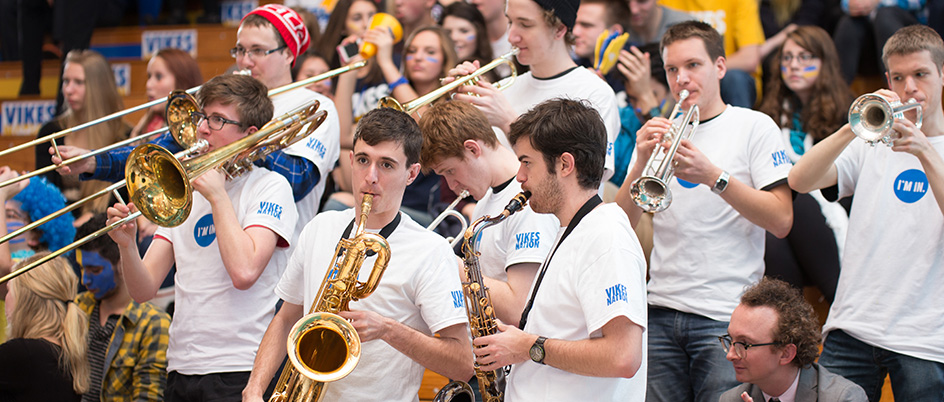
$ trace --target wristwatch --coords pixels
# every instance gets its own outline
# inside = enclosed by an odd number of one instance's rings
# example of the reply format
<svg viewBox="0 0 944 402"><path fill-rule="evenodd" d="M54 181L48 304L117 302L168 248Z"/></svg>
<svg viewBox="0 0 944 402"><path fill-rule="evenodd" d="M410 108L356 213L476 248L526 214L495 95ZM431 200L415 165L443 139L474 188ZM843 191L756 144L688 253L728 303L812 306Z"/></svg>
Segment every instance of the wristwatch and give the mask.
<svg viewBox="0 0 944 402"><path fill-rule="evenodd" d="M727 171L723 171L719 177L716 181L714 185L711 189L712 192L719 195L725 190L728 184L730 175Z"/></svg>
<svg viewBox="0 0 944 402"><path fill-rule="evenodd" d="M545 353L544 344L547 339L547 337L539 336L530 349L529 353L531 360L535 362L544 365Z"/></svg>

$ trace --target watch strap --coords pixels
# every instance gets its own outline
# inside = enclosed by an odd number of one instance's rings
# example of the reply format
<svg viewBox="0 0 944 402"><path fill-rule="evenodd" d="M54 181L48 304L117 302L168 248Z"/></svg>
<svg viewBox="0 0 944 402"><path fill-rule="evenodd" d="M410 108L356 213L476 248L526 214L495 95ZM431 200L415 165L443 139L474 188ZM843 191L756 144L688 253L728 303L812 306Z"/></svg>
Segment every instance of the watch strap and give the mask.
<svg viewBox="0 0 944 402"><path fill-rule="evenodd" d="M711 190L714 193L720 195L726 188L729 182L730 176L727 171L722 171L721 175L719 176Z"/></svg>

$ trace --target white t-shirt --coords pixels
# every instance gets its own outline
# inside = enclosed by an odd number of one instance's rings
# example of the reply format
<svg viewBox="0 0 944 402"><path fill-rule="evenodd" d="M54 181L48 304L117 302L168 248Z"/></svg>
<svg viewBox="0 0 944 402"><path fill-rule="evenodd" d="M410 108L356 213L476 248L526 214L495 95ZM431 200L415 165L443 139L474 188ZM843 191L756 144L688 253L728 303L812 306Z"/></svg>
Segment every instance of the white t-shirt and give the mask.
<svg viewBox="0 0 944 402"><path fill-rule="evenodd" d="M508 29L506 28L502 37L495 41L491 41L491 45L494 57L499 57L506 54L512 50L512 46L508 39ZM507 64L503 64L494 69L498 77L508 77L511 73L511 69Z"/></svg>
<svg viewBox="0 0 944 402"><path fill-rule="evenodd" d="M619 133L621 123L615 95L612 89L608 84L593 73L582 67L576 67L567 73L551 79L535 79L530 72L518 76L514 84L503 91L519 116L527 112L539 103L556 98L585 99L600 113L607 132L607 140L603 182L613 175L614 169L613 145Z"/></svg>
<svg viewBox="0 0 944 402"><path fill-rule="evenodd" d="M312 162L318 169L320 176L319 182L315 186L308 194L296 203L299 217L294 232L295 239L307 223L317 214L321 198L325 190L325 183L328 176L333 169L340 155L340 128L338 114L333 101L323 95L305 88L300 88L277 95L273 99L275 112L274 117L290 112L295 108L314 99L320 102L319 110L327 111L327 117L324 123L306 138L300 140L283 151L287 154L304 158Z"/></svg>
<svg viewBox="0 0 944 402"><path fill-rule="evenodd" d="M481 254L479 260L485 276L507 282L506 269L512 265L522 263L542 263L547 256L560 226L559 222L553 214L536 214L529 205L512 215L497 225L484 229L480 234L478 250ZM486 215L494 217L501 213L514 196L521 192L521 184L514 179L498 193L493 193L493 188L489 188L483 198L477 202L472 215L472 221Z"/></svg>
<svg viewBox="0 0 944 402"><path fill-rule="evenodd" d="M451 326L468 323L455 255L445 240L415 223L408 215L400 213L401 222L387 239L391 252L391 258L376 291L364 299L350 303L350 309L372 311L429 335ZM353 372L346 377L327 386L324 401L416 401L425 368L380 339L362 343L361 359ZM354 218L354 209L342 211L327 211L320 214L305 227L283 276L276 287L276 294L289 303L303 305L306 312L310 309L328 269L334 262L333 253L346 227ZM367 280L376 257L367 257L358 275L361 281Z"/></svg>
<svg viewBox="0 0 944 402"><path fill-rule="evenodd" d="M281 238L265 269L253 286L247 290L236 289L222 262L210 204L199 192L193 192L193 206L190 216L182 225L171 228L159 228L154 236L168 241L172 244L177 271L175 277L175 312L170 328L170 338L167 350L168 370L190 375L251 370L257 349L267 327L274 315L277 298L272 292L289 257L288 248L297 218L292 192L285 178L264 168L256 167L247 173L227 182L225 187L242 228L260 226L270 229Z"/></svg>
<svg viewBox="0 0 944 402"><path fill-rule="evenodd" d="M744 290L759 280L764 272L765 230L749 221L707 186L684 182L673 176L668 186L674 198L671 207L653 216L654 245L650 262L649 304L700 315L719 321L728 321ZM692 139L693 144L714 164L738 180L755 189L763 189L780 182L784 184L792 164L785 152L779 129L769 116L749 109L728 106L721 114L699 125Z"/></svg>
<svg viewBox="0 0 944 402"><path fill-rule="evenodd" d="M524 331L554 339L577 341L601 336L601 328L612 319L623 315L645 330L647 326L647 311L645 291L646 264L642 249L625 213L616 204L603 204L587 214L558 248L549 265L537 294ZM647 361L647 333L643 332L641 367L634 377L629 379L592 377L578 375L528 360L512 367L506 390L506 401L643 401L646 393ZM563 234L565 228L560 228L558 238Z"/></svg>
<svg viewBox="0 0 944 402"><path fill-rule="evenodd" d="M944 363L944 300L941 295L944 284L944 219L929 185L928 178L917 158L904 152L895 152L882 145L872 147L857 138L843 152L836 161L840 198L854 193L846 246L835 300L832 305L823 333L839 328L865 343L917 358ZM928 139L939 154L944 155L944 137L939 136Z"/></svg>

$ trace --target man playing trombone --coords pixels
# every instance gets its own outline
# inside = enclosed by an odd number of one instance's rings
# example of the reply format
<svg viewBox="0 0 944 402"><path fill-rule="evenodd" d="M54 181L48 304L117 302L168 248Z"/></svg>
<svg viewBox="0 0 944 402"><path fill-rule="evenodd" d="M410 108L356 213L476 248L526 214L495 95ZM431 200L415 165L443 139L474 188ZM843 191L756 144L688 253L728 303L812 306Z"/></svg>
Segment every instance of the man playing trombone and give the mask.
<svg viewBox="0 0 944 402"><path fill-rule="evenodd" d="M678 99L683 90L691 94L680 102L680 108L694 113L694 123L700 123L691 140L671 139L679 142L675 155L666 152L662 159L670 161L678 177L662 183L674 199L669 208L653 216L653 246L648 287L650 364L647 400L716 402L723 391L737 385L734 371L717 344L717 336L724 333L743 289L761 278L764 272L764 248L765 230L779 237L786 236L792 224L792 200L786 180L791 164L785 153L776 124L767 115L747 109L726 105L721 99L719 82L726 72L722 37L710 26L702 22L686 21L669 28L660 45L670 90ZM652 153L671 148L667 143L670 130L679 138L688 122L673 124L668 118L656 117L648 121L637 133L637 144L630 170L617 195L617 201L635 225L643 213L632 194L636 178L653 173L645 172Z"/></svg>
<svg viewBox="0 0 944 402"><path fill-rule="evenodd" d="M823 188L824 195L836 198L854 195L836 297L823 330L825 338L820 364L860 385L866 392L870 401L879 401L886 372L890 377L895 400L920 401L939 401L944 392L944 307L939 290L944 288L944 254L941 247L944 230L944 121L941 98L944 85L944 40L933 30L921 24L899 29L884 45L883 56L890 90L880 90L876 94L889 101L917 100L921 107L924 123L919 127L909 120L886 114L879 125L890 124L893 132L888 140L891 149L883 145L873 147L858 139L849 123L813 147L799 160L789 176L789 185L798 192L807 192Z"/></svg>
<svg viewBox="0 0 944 402"><path fill-rule="evenodd" d="M320 102L319 109L327 111L328 119L308 137L285 149L271 154L256 164L284 176L291 186L300 218L295 229L296 236L308 221L318 212L320 200L325 188L324 180L333 168L340 152L339 121L333 102L327 97L305 88L299 88L272 97L275 117L284 114L299 106L316 100ZM300 16L289 8L276 4L267 4L252 11L241 22L237 35L237 44L231 51L239 70L248 70L250 74L271 89L292 83L291 68L297 56L309 47L309 34ZM124 178L124 167L132 147L123 147L62 169L63 174L82 173L81 178L117 181ZM183 150L168 133L154 141L174 153ZM88 150L60 146L60 152L65 159L83 154ZM59 163L58 158L54 158L54 163Z"/></svg>
<svg viewBox="0 0 944 402"><path fill-rule="evenodd" d="M424 143L420 160L422 166L444 177L452 190L457 193L467 190L477 202L471 220L487 215L496 217L514 196L521 192L521 185L514 179L519 164L513 152L499 143L483 113L471 104L463 102L445 102L432 106L419 121ZM505 323L516 325L527 300L527 292L540 265L547 256L560 225L552 214L537 214L527 206L522 211L513 215L497 227L482 232L480 261L497 317ZM463 268L459 277L466 277Z"/></svg>
<svg viewBox="0 0 944 402"><path fill-rule="evenodd" d="M409 115L391 108L378 108L369 112L359 121L349 162L352 166L352 187L359 202L367 194L372 195L373 204L366 222L366 231L380 234L389 244L391 258L377 288L371 295L350 303L350 310L339 314L350 321L361 339L360 363L344 378L327 384L323 401L412 401L416 399L425 367L447 377L467 379L473 375L471 348L462 291L452 251L443 238L425 229L399 210L405 188L420 172L419 157L422 139L418 126ZM316 294L328 272L334 266L336 246L340 239L350 237L358 216L350 209L343 211L329 211L319 214L303 230L286 271L276 287L276 292L285 302L270 324L257 354L250 381L243 393L244 401L259 401L286 353L286 340L292 327L314 303ZM376 257L368 255L361 270L360 278L365 278Z"/></svg>
<svg viewBox="0 0 944 402"><path fill-rule="evenodd" d="M167 353L168 382L165 392L165 401L236 400L248 379L257 346L274 314L278 299L272 291L288 258L288 250L297 216L289 185L283 177L264 168L256 168L230 180L224 179L224 174L214 169L193 180L193 206L189 217L181 226L159 229L143 260L138 254L134 224L127 224L109 234L119 246L121 257L121 271L130 294L138 302L147 301L154 296L172 265L176 264L175 310ZM263 85L253 78L240 75L223 75L211 79L196 93L204 112L193 114L200 138L208 140L212 151L253 133L272 118L272 104ZM129 214L131 206L117 204L108 210L110 224Z"/></svg>

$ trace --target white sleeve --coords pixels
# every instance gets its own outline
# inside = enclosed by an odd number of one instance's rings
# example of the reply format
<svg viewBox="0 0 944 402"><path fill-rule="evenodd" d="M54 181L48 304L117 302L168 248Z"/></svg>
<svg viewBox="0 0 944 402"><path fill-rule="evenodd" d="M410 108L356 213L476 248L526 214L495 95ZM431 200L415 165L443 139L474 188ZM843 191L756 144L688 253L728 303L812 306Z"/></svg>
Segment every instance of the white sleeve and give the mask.
<svg viewBox="0 0 944 402"><path fill-rule="evenodd" d="M834 162L837 172L838 198L842 198L852 195L855 189L865 154L871 147L866 142L856 138L843 150Z"/></svg>
<svg viewBox="0 0 944 402"><path fill-rule="evenodd" d="M784 149L783 141L780 137L780 129L769 116L756 112L750 111L757 120L753 126L753 130L748 135L751 179L756 189L762 189L781 180L786 180L792 166L792 162Z"/></svg>
<svg viewBox="0 0 944 402"><path fill-rule="evenodd" d="M304 305L304 294L305 280L304 276L305 262L310 261L309 252L314 248L312 231L308 230L312 225L311 223L304 228L297 241L299 245L303 244L309 246L301 247L296 246L288 262L286 269L275 288L275 293L283 300L289 303L300 305Z"/></svg>
<svg viewBox="0 0 944 402"><path fill-rule="evenodd" d="M609 237L609 247L603 251L590 256L583 268L575 279L577 295L589 331L592 335L614 318L624 316L643 328L647 328L647 305L645 287L645 258L638 252L628 246L632 241L628 234L625 236Z"/></svg>
<svg viewBox="0 0 944 402"><path fill-rule="evenodd" d="M543 263L554 243L559 227L558 221L551 214L539 214L527 207L525 209L509 218L508 226L502 228L505 242L504 246L507 251L504 266L506 270L511 265L523 263Z"/></svg>
<svg viewBox="0 0 944 402"><path fill-rule="evenodd" d="M267 170L265 175L260 175L252 184L251 202L243 203L244 213L244 218L241 224L244 229L253 226L260 226L268 228L282 238L285 242L279 242L279 247L287 247L293 242L294 228L298 220L298 216L291 188L287 180L282 176Z"/></svg>
<svg viewBox="0 0 944 402"><path fill-rule="evenodd" d="M312 92L312 97L320 102L319 110L327 112L326 120L311 134L285 149L286 154L305 158L313 163L318 169L322 179L333 169L339 157L340 151L340 130L338 114L334 103L328 98L320 94Z"/></svg>
<svg viewBox="0 0 944 402"><path fill-rule="evenodd" d="M415 303L419 308L424 321L433 333L437 332L450 326L468 321L464 305L465 301L458 274L458 262L445 240L440 239L429 253L433 254L427 260L426 268L418 270L414 278L416 292L415 297Z"/></svg>
<svg viewBox="0 0 944 402"><path fill-rule="evenodd" d="M605 171L602 181L606 181L613 175L615 163L614 156L614 144L620 130L621 124L619 116L619 110L615 94L612 89L601 80L598 80L603 84L601 88L593 91L590 95L589 101L600 114L606 129L607 138L606 141L606 150L604 167Z"/></svg>

